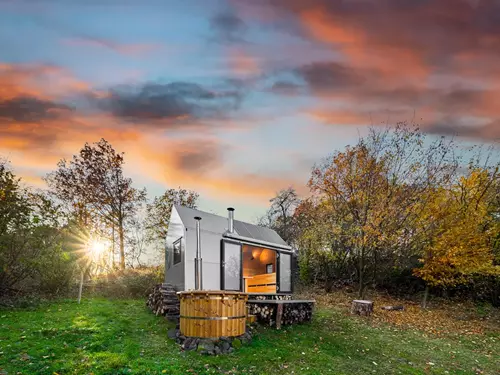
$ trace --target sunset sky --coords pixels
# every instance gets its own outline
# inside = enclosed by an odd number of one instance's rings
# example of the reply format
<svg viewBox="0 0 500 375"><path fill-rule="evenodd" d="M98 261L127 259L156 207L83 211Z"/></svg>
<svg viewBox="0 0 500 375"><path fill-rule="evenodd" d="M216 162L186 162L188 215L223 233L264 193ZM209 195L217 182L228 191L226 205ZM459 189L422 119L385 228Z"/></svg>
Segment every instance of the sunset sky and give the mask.
<svg viewBox="0 0 500 375"><path fill-rule="evenodd" d="M71 157L87 142L97 142L102 136L126 154L126 171L138 187L146 186L150 197L161 194L166 188L182 186L201 193L200 209L225 214L226 206L236 207L235 218L251 221L263 213L275 191L293 185L303 194L313 163L354 141L371 125L415 119L431 136L458 135L466 142L490 143L500 138L500 0L248 0L184 0L58 0L0 1L0 156L9 159L14 170L29 184L44 187L41 177L55 168L58 159Z"/></svg>

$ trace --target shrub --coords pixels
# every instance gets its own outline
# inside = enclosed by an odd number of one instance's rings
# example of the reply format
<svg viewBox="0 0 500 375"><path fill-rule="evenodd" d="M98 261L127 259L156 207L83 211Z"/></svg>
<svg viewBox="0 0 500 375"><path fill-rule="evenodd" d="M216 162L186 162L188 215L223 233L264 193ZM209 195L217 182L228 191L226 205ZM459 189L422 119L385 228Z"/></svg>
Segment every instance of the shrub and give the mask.
<svg viewBox="0 0 500 375"><path fill-rule="evenodd" d="M0 308L6 308L35 309L39 307L43 303L47 300L37 294L33 293L24 293L26 294L6 295L0 296Z"/></svg>
<svg viewBox="0 0 500 375"><path fill-rule="evenodd" d="M111 298L146 298L156 284L163 282L164 278L164 271L163 266L157 266L155 267L145 267L121 270L106 274L97 276L90 281L90 292L95 295Z"/></svg>

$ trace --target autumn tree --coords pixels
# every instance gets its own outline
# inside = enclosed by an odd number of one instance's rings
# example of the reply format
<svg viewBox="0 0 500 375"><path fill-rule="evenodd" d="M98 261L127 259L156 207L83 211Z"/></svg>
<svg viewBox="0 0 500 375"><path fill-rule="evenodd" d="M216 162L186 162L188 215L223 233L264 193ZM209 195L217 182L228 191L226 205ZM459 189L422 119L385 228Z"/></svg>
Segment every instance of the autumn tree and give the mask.
<svg viewBox="0 0 500 375"><path fill-rule="evenodd" d="M84 219L84 224L88 225L88 219L95 220L103 224L108 228L117 228L119 242L120 268L125 269L125 235L127 219L134 215L139 204L145 200L146 192L133 187L131 179L124 176L123 172L124 158L123 153L117 153L109 142L102 138L99 142L92 144L86 143L79 153L72 158L69 162L63 159L58 164L57 170L49 174L46 179L49 186L57 198L66 203L70 210Z"/></svg>
<svg viewBox="0 0 500 375"><path fill-rule="evenodd" d="M414 270L415 274L423 279L427 286L422 305L426 307L429 286L450 287L466 283L475 275L500 275L500 267L495 265L494 242L497 232L497 224L495 218L491 213L488 200L498 178L498 166L491 172L485 169L472 169L449 189L438 188L429 192L430 197L429 202L419 219L421 222L419 227L427 231L424 251L421 260L422 266Z"/></svg>
<svg viewBox="0 0 500 375"><path fill-rule="evenodd" d="M321 165L314 168L308 184L315 198L317 207L324 212L322 216L335 237L342 239L341 245L349 254L350 260L355 266L359 298L363 297L367 286L374 285L392 267L406 261L421 251L421 245L414 233L414 224L419 210L426 206L426 191L435 186L447 186L453 178L457 165L454 153L453 144L441 139L426 144L424 135L415 127L400 124L392 129L371 129L367 137L361 138L355 146L348 146L344 151L335 153Z"/></svg>

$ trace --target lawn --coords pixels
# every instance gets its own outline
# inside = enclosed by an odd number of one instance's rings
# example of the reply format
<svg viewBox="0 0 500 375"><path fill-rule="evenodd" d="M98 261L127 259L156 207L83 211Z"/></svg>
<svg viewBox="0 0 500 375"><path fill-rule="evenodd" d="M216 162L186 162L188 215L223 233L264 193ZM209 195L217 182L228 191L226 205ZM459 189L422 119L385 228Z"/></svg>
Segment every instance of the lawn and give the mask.
<svg viewBox="0 0 500 375"><path fill-rule="evenodd" d="M229 355L214 357L201 356L197 353L182 353L176 343L167 338L167 331L173 324L148 312L143 300L120 300L86 299L79 306L73 301L63 301L42 306L32 310L0 310L0 374L234 374L452 374L500 374L500 335L491 331L480 334L435 336L418 329L399 328L393 325L346 316L343 311L333 308L318 308L312 324L290 327L279 331L261 328L251 344Z"/></svg>

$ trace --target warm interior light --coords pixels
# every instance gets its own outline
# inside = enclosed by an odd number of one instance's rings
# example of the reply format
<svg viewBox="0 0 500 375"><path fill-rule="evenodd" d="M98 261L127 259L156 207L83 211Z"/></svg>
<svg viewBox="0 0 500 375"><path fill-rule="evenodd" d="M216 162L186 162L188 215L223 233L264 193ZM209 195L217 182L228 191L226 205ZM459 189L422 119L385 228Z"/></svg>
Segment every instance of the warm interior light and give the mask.
<svg viewBox="0 0 500 375"><path fill-rule="evenodd" d="M259 258L261 263L268 263L271 261L272 261L273 252L267 249L264 249L261 253Z"/></svg>
<svg viewBox="0 0 500 375"><path fill-rule="evenodd" d="M252 251L252 259L254 259L258 257L259 257L260 253L261 253L261 249L259 248L254 248Z"/></svg>

